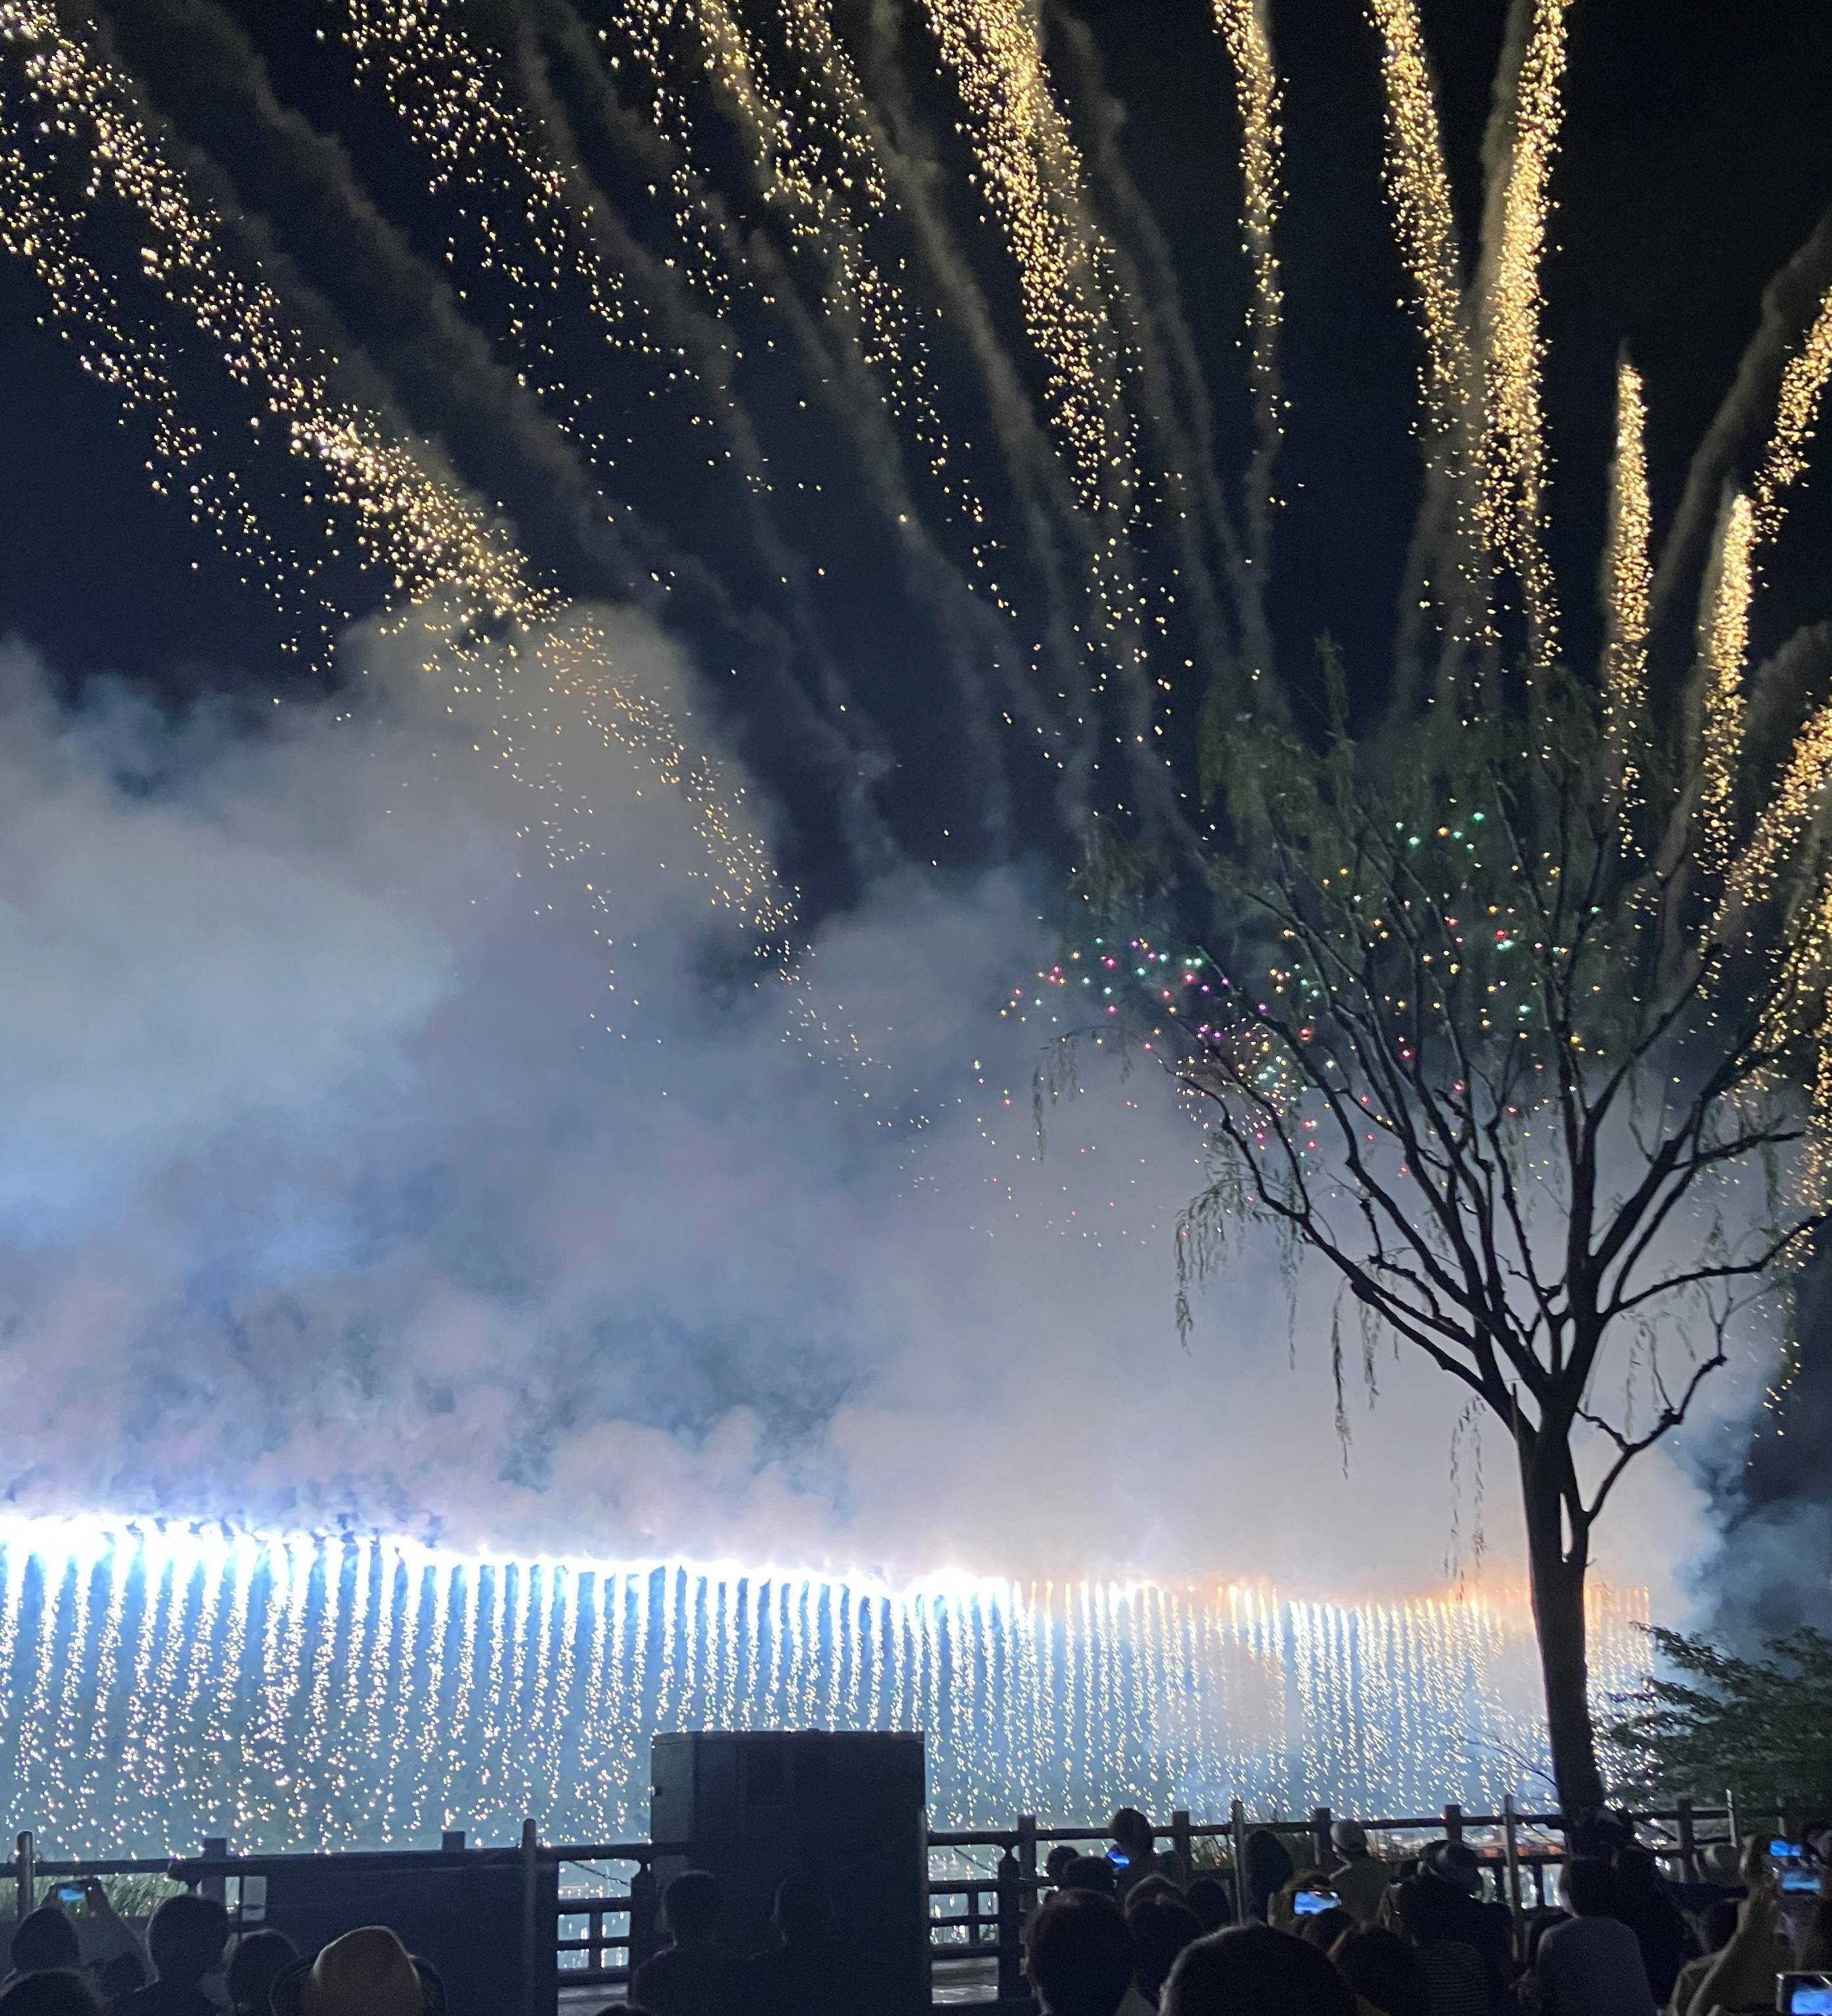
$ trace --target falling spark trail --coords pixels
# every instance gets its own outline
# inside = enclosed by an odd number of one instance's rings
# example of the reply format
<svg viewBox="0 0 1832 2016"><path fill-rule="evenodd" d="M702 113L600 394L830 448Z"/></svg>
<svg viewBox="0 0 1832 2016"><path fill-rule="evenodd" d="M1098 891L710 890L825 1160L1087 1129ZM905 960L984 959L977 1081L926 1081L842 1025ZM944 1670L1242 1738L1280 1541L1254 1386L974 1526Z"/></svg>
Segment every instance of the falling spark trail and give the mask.
<svg viewBox="0 0 1832 2016"><path fill-rule="evenodd" d="M1453 698L1463 717L1494 701L1495 558L1503 543L1493 510L1493 487L1485 479L1482 385L1464 301L1463 268L1434 80L1415 0L1367 0L1379 40L1385 118L1384 176L1402 269L1408 280L1423 347L1419 371L1421 448L1426 479L1402 584L1393 701L1400 709L1417 705L1427 658L1435 654L1437 694ZM1439 638L1434 648L1427 635L1434 625Z"/></svg>
<svg viewBox="0 0 1832 2016"><path fill-rule="evenodd" d="M1740 492L1733 492L1726 500L1703 609L1699 648L1704 688L1700 755L1701 855L1708 867L1721 871L1729 866L1735 835L1735 794L1742 752L1745 705L1743 686L1754 576L1755 517L1750 499Z"/></svg>
<svg viewBox="0 0 1832 2016"><path fill-rule="evenodd" d="M1543 674L1557 654L1558 628L1556 592L1543 539L1548 473L1541 399L1544 358L1540 272L1545 254L1550 176L1561 114L1560 88L1565 60L1565 0L1517 0L1516 22L1527 31L1509 91L1505 171L1497 178L1480 304L1486 406L1483 462L1488 537L1507 557L1521 584L1532 663Z"/></svg>
<svg viewBox="0 0 1832 2016"><path fill-rule="evenodd" d="M1240 128L1241 229L1252 283L1247 318L1258 439L1247 474L1247 520L1253 564L1263 571L1270 567L1274 468L1282 434L1283 391L1278 362L1278 341L1284 297L1274 236L1283 199L1280 89L1262 0L1213 0L1216 23L1232 63Z"/></svg>
<svg viewBox="0 0 1832 2016"><path fill-rule="evenodd" d="M1763 543L1771 542L1777 535L1785 509L1784 493L1804 477L1808 465L1808 452L1815 433L1828 376L1832 375L1832 292L1828 292L1800 348L1789 358L1783 369L1770 439L1753 489L1756 537Z"/></svg>
<svg viewBox="0 0 1832 2016"><path fill-rule="evenodd" d="M1639 376L1625 356L1618 365L1615 452L1611 469L1604 587L1606 629L1603 678L1606 751L1610 790L1622 821L1640 804L1650 603L1652 584L1652 524L1645 448L1646 412Z"/></svg>

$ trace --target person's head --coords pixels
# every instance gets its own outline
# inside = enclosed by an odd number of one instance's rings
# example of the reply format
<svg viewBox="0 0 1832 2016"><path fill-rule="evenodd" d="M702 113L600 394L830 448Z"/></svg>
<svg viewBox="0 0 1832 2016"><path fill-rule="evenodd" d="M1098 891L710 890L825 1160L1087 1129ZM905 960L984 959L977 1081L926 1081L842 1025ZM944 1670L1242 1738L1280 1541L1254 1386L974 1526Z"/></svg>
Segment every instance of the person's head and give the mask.
<svg viewBox="0 0 1832 2016"><path fill-rule="evenodd" d="M322 1947L310 1964L288 1970L278 1978L271 1993L275 2016L425 2016L427 2000L420 1974L403 1944L390 1928L369 1925L346 1933Z"/></svg>
<svg viewBox="0 0 1832 2016"><path fill-rule="evenodd" d="M77 1931L72 1921L56 1905L46 1904L31 1911L19 1921L13 1936L10 1951L11 1971L20 1975L52 1970L74 1970L80 1966L81 1957Z"/></svg>
<svg viewBox="0 0 1832 2016"><path fill-rule="evenodd" d="M1084 1892L1112 1896L1118 1882L1113 1865L1104 1856L1078 1855L1067 1865L1059 1878L1059 1888L1064 1892Z"/></svg>
<svg viewBox="0 0 1832 2016"><path fill-rule="evenodd" d="M1661 1894L1661 1884L1657 1863L1653 1854L1638 1843L1631 1842L1618 1846L1613 1858L1619 1895L1627 1898Z"/></svg>
<svg viewBox="0 0 1832 2016"><path fill-rule="evenodd" d="M1141 1993L1155 2003L1174 1963L1184 1948L1202 1936L1202 1926L1185 1903L1173 1891L1128 1902L1125 1920L1132 1939L1134 1978Z"/></svg>
<svg viewBox="0 0 1832 2016"><path fill-rule="evenodd" d="M723 1893L715 1877L704 1870L690 1870L673 1878L667 1885L663 1897L664 1910L670 1933L677 1944L705 1943L714 1937L723 1906Z"/></svg>
<svg viewBox="0 0 1832 2016"><path fill-rule="evenodd" d="M226 1972L225 1984L232 2008L243 2016L268 2016L272 1986L277 1976L298 1958L297 1949L290 1939L275 1928L266 1928L245 1933L237 1939Z"/></svg>
<svg viewBox="0 0 1832 2016"><path fill-rule="evenodd" d="M1475 1851L1460 1841L1447 1840L1432 1843L1425 1852L1422 1867L1425 1874L1461 1894L1473 1898L1480 1895L1482 1886L1481 1861Z"/></svg>
<svg viewBox="0 0 1832 2016"><path fill-rule="evenodd" d="M1355 1994L1387 2016L1429 2016L1431 1996L1423 1967L1413 1949L1391 1930L1380 1927L1352 1927L1332 1949L1335 1965Z"/></svg>
<svg viewBox="0 0 1832 2016"><path fill-rule="evenodd" d="M1216 1931L1234 1922L1234 1899L1229 1885L1212 1874L1194 1877L1188 1885L1184 1901L1197 1918L1204 1934Z"/></svg>
<svg viewBox="0 0 1832 2016"><path fill-rule="evenodd" d="M1296 1918L1293 1928L1298 1935L1326 1953L1332 1952L1337 1940L1357 1922L1351 1913L1337 1904L1322 1912Z"/></svg>
<svg viewBox="0 0 1832 2016"><path fill-rule="evenodd" d="M193 1987L219 1963L229 1937L229 1919L223 1903L188 1892L167 1899L153 1913L147 1931L147 1950L158 1978Z"/></svg>
<svg viewBox="0 0 1832 2016"><path fill-rule="evenodd" d="M1138 1809L1124 1806L1115 1812L1110 1823L1109 1834L1119 1849L1135 1862L1154 1853L1154 1832L1147 1817Z"/></svg>
<svg viewBox="0 0 1832 2016"><path fill-rule="evenodd" d="M101 2016L101 2004L88 1982L79 1971L52 1968L23 1974L0 1995L0 2016Z"/></svg>
<svg viewBox="0 0 1832 2016"><path fill-rule="evenodd" d="M138 1953L127 1952L115 1954L101 1965L97 1976L101 1997L109 2003L142 1987L146 1982L146 1967ZM258 2006L260 2016L266 2016L267 2006L265 1997Z"/></svg>
<svg viewBox="0 0 1832 2016"><path fill-rule="evenodd" d="M1060 1885L1064 1871L1078 1859L1080 1851L1071 1842L1058 1842L1050 1849L1045 1863L1046 1874L1053 1884Z"/></svg>
<svg viewBox="0 0 1832 2016"><path fill-rule="evenodd" d="M1128 1916L1139 1905L1155 1897L1167 1897L1179 1902L1182 1902L1182 1892L1177 1885L1162 1874L1154 1872L1139 1879L1128 1891L1124 1902L1124 1907Z"/></svg>
<svg viewBox="0 0 1832 2016"><path fill-rule="evenodd" d="M1460 1892L1423 1872L1408 1878L1398 1887L1395 1895L1398 1917L1407 1937L1416 1947L1424 1948L1464 1935L1467 1906Z"/></svg>
<svg viewBox="0 0 1832 2016"><path fill-rule="evenodd" d="M1323 1951L1287 1933L1258 1924L1237 1927L1201 1939L1185 1949L1171 1971L1161 2003L1161 2016L1355 2016L1354 1993Z"/></svg>
<svg viewBox="0 0 1832 2016"><path fill-rule="evenodd" d="M1576 1917L1608 1917L1615 1908L1619 1897L1618 1876L1610 1863L1598 1857L1576 1856L1566 1862L1561 1876L1560 1894L1566 1909Z"/></svg>
<svg viewBox="0 0 1832 2016"><path fill-rule="evenodd" d="M1294 1866L1290 1855L1277 1834L1268 1829L1255 1829L1248 1834L1244 1845L1248 1880L1255 1891L1263 1895L1277 1890L1292 1876Z"/></svg>
<svg viewBox="0 0 1832 2016"><path fill-rule="evenodd" d="M831 1899L818 1876L803 1870L786 1876L779 1885L774 1899L773 1921L784 1944L791 1946L817 1945L827 1936L832 1915Z"/></svg>
<svg viewBox="0 0 1832 2016"><path fill-rule="evenodd" d="M1045 2016L1114 2016L1132 1980L1135 1948L1125 1921L1112 1897L1085 1889L1070 1888L1048 1901L1032 1919L1027 1939L1028 1973Z"/></svg>
<svg viewBox="0 0 1832 2016"><path fill-rule="evenodd" d="M1337 1852L1350 1860L1370 1853L1366 1831L1359 1822L1351 1819L1335 1820L1331 1828L1331 1841Z"/></svg>

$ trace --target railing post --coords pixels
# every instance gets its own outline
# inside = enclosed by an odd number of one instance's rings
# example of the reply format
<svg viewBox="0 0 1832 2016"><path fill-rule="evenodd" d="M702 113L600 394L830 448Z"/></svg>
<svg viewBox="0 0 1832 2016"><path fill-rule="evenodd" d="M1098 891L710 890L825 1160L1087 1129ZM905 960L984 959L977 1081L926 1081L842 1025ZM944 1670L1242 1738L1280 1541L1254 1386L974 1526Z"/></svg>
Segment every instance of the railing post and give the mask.
<svg viewBox="0 0 1832 2016"><path fill-rule="evenodd" d="M1181 1865L1183 1882L1186 1885L1193 1872L1193 1848L1190 1814L1186 1809L1174 1809L1172 1815L1170 1831L1173 1850Z"/></svg>
<svg viewBox="0 0 1832 2016"><path fill-rule="evenodd" d="M1314 1861L1316 1867L1327 1870L1332 1856L1332 1817L1330 1810L1326 1805L1314 1808L1310 1819Z"/></svg>
<svg viewBox="0 0 1832 2016"><path fill-rule="evenodd" d="M35 1888L34 1837L30 1830L20 1833L16 1838L15 1869L16 1899L16 1921L22 1921L34 1906Z"/></svg>
<svg viewBox="0 0 1832 2016"><path fill-rule="evenodd" d="M1512 1918L1516 1960L1524 1960L1524 1914L1521 1894L1516 1810L1512 1793L1504 1795L1503 1803L1503 1837L1507 1877L1506 1899Z"/></svg>
<svg viewBox="0 0 1832 2016"><path fill-rule="evenodd" d="M466 1837L465 1830L445 1830L441 1835L441 1851L448 1853L457 1853L465 1852Z"/></svg>
<svg viewBox="0 0 1832 2016"><path fill-rule="evenodd" d="M1677 1821L1681 1869L1684 1881L1691 1885L1700 1881L1693 1805L1690 1795L1682 1795L1677 1802Z"/></svg>
<svg viewBox="0 0 1832 2016"><path fill-rule="evenodd" d="M522 1971L521 2016L543 2016L539 2008L539 1847L536 1823L531 1816L524 1817L520 1846L522 1913Z"/></svg>
<svg viewBox="0 0 1832 2016"><path fill-rule="evenodd" d="M1020 1919L1026 1922L1036 1908L1038 1899L1037 1821L1035 1814L1020 1814L1017 1820L1017 1854L1022 1888L1020 1897Z"/></svg>
<svg viewBox="0 0 1832 2016"><path fill-rule="evenodd" d="M998 1864L997 1910L997 1953L998 1995L1000 2003L1018 2001L1024 1995L1020 1933L1021 1919L1019 1861L1008 1843Z"/></svg>
<svg viewBox="0 0 1832 2016"><path fill-rule="evenodd" d="M1246 1853L1247 1826L1244 1804L1237 1797L1230 1802L1230 1831L1232 1838L1236 1916L1237 1923L1245 1924L1247 1918Z"/></svg>
<svg viewBox="0 0 1832 2016"><path fill-rule="evenodd" d="M659 1906L658 1887L651 1863L644 1859L632 1880L629 1896L629 1932L628 1964L631 1973L654 1952Z"/></svg>
<svg viewBox="0 0 1832 2016"><path fill-rule="evenodd" d="M199 1888L200 1895L219 1903L226 1903L227 1877L220 1873L214 1875L206 1874L201 1877ZM206 1837L202 1841L202 1859L207 1862L226 1860L229 1852L228 1838Z"/></svg>
<svg viewBox="0 0 1832 2016"><path fill-rule="evenodd" d="M1463 1838L1463 1816L1460 1804L1452 1802L1446 1804L1443 1810L1442 1818L1446 1837L1452 1843L1460 1843Z"/></svg>

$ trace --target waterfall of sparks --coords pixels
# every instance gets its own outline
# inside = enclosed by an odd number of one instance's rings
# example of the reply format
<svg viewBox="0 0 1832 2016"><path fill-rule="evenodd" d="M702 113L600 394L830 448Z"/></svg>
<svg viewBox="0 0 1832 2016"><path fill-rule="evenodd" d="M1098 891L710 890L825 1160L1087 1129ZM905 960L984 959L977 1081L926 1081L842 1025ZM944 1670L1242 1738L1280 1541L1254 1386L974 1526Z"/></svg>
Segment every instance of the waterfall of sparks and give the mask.
<svg viewBox="0 0 1832 2016"><path fill-rule="evenodd" d="M1541 399L1543 366L1541 269L1545 254L1549 184L1560 119L1560 82L1566 60L1565 0L1535 0L1530 30L1514 86L1513 132L1506 173L1499 193L1500 214L1481 305L1485 402L1483 471L1490 534L1521 583L1531 661L1543 671L1557 655L1558 623L1555 585L1543 538L1548 470Z"/></svg>
<svg viewBox="0 0 1832 2016"><path fill-rule="evenodd" d="M1700 857L1709 871L1729 868L1735 834L1735 793L1742 753L1744 710L1744 676L1753 585L1756 520L1750 499L1739 491L1727 497L1704 599L1699 646L1704 679L1700 759Z"/></svg>
<svg viewBox="0 0 1832 2016"><path fill-rule="evenodd" d="M1607 775L1615 803L1624 821L1640 802L1650 591L1652 524L1645 448L1646 411L1640 376L1625 356L1618 365L1615 449L1611 477L1604 594L1606 626L1603 676Z"/></svg>
<svg viewBox="0 0 1832 2016"><path fill-rule="evenodd" d="M1785 493L1803 478L1827 380L1832 374L1832 292L1827 293L1804 342L1783 367L1769 443L1748 499L1734 498L1719 531L1713 573L1708 581L1704 655L1713 683L1733 652L1738 700L1759 547L1776 537L1786 509ZM1781 776L1746 845L1728 869L1725 887L1707 938L1719 943L1740 926L1748 908L1775 895L1777 869L1791 863L1832 771L1832 707L1821 707L1798 733ZM1831 947L1816 905L1808 911L1805 940L1808 963L1823 962ZM1816 1096L1816 1109L1832 1117L1821 1096L1832 1087L1823 1083ZM1707 769L1707 792L1722 788L1715 770Z"/></svg>
<svg viewBox="0 0 1832 2016"><path fill-rule="evenodd" d="M1424 344L1420 381L1427 474L1442 486L1451 514L1457 607L1449 613L1458 631L1488 635L1489 550L1494 545L1486 489L1479 481L1480 443L1473 437L1474 376L1463 299L1462 264L1431 69L1415 0L1369 0L1370 17L1380 38L1385 129L1384 175L1402 262L1411 287Z"/></svg>
<svg viewBox="0 0 1832 2016"><path fill-rule="evenodd" d="M640 251L575 164L553 159L552 121L512 99L497 52L479 48L458 21L401 0L348 0L344 34L361 76L379 67L385 97L429 164L429 191L436 197L461 182L467 198L459 214L473 239L466 254L501 275L510 290L495 336L584 458L604 477L617 466L611 437L591 418L592 398L558 372L561 275L580 284L586 311L611 347L664 365L664 396L699 395L686 425L721 428L753 502L775 491L770 469L727 383L729 340L689 341L684 330L696 312L722 318L740 284L760 285L745 256L694 218L706 208L691 193L702 167L685 97L667 86L664 64L674 41L640 9L622 23L653 79L648 110L674 151L680 177L675 223L694 257L677 269L702 304L657 303L640 281L662 288L675 271ZM819 256L829 277L823 312L856 337L860 362L892 411L908 416L951 508L977 530L972 558L981 567L995 547L982 535L988 517L927 388L924 352L894 265L871 256L864 233L891 208L858 81L823 9L799 0L783 9L779 25L795 67L787 95L772 90L761 43L720 0L702 0L689 14L706 46L707 82L742 132L763 201L786 219L798 249ZM778 573L803 564L778 537L761 531ZM531 239L543 257L529 262L519 248Z"/></svg>
<svg viewBox="0 0 1832 2016"><path fill-rule="evenodd" d="M1825 788L1832 778L1832 703L1819 707L1796 735L1780 777L1748 841L1729 869L1722 898L1708 935L1708 943L1726 943L1741 924L1747 909L1776 897L1779 871L1797 866L1798 848L1820 806Z"/></svg>
<svg viewBox="0 0 1832 2016"><path fill-rule="evenodd" d="M1216 23L1233 66L1241 135L1240 154L1242 249L1252 279L1247 317L1258 441L1247 473L1247 525L1253 564L1263 569L1270 564L1274 469L1282 432L1282 386L1278 362L1278 337L1283 318L1283 293L1274 234L1283 200L1280 93L1262 0L1213 0Z"/></svg>
<svg viewBox="0 0 1832 2016"><path fill-rule="evenodd" d="M1828 292L1801 347L1789 358L1784 368L1777 398L1776 413L1767 450L1753 487L1758 537L1765 543L1776 537L1785 508L1783 494L1803 477L1828 376L1832 375L1832 292Z"/></svg>
<svg viewBox="0 0 1832 2016"><path fill-rule="evenodd" d="M1516 1594L1351 1605L1285 1601L1268 1589L936 1579L900 1592L837 1578L560 1561L482 1563L385 1539L244 1539L116 1521L0 1520L0 1637L14 1648L0 1691L0 1768L48 1853L185 1852L224 1823L240 1848L416 1841L442 1823L508 1838L531 1812L549 1841L633 1838L646 1829L644 1742L661 1726L923 1727L929 1736L931 1818L937 1827L1005 1823L1020 1809L1065 1824L1129 1803L1220 1817L1236 1795L1256 1811L1328 1802L1367 1813L1431 1811L1449 1796L1493 1805L1542 1746L1530 1615ZM1614 1688L1640 1664L1632 1600L1596 1609L1593 1668Z"/></svg>
<svg viewBox="0 0 1832 2016"><path fill-rule="evenodd" d="M1116 685L1125 711L1124 745L1147 790L1166 789L1168 776L1156 740L1172 685L1157 657L1159 637L1132 540L1145 499L1137 456L1137 427L1125 383L1137 358L1127 327L1114 308L1114 251L1090 214L1084 165L1042 58L1038 18L1024 0L924 0L928 20L970 117L966 126L985 201L1013 258L1026 332L1046 366L1044 404L1062 445L1067 473L1088 526L1085 588L1095 605L1092 631L1082 639L1092 657L1091 691L1103 695ZM1160 583L1159 599L1174 599Z"/></svg>
<svg viewBox="0 0 1832 2016"><path fill-rule="evenodd" d="M236 269L209 216L139 116L130 83L39 0L0 0L0 80L42 109L9 124L0 154L0 191L9 200L5 246L33 266L61 319L76 331L90 370L128 408L153 415L154 446L177 484L203 452L197 437L177 422L177 397L159 344L127 328L109 289L77 245L77 226L107 197L125 208L142 239L139 278L222 359L230 381L254 401L253 429L279 438L308 477L306 499L347 525L358 561L419 614L430 644L429 672L470 664L479 628L527 635L534 677L510 681L495 661L501 721L493 736L497 764L550 800L555 834L578 797L555 750L554 698L575 707L586 731L646 761L684 794L708 851L722 899L772 939L781 938L791 918L760 839L743 819L743 791L728 788L712 761L689 750L660 704L638 693L609 662L603 633L531 578L527 562L457 484L434 473L429 450L391 437L379 418L339 400L329 387L330 365L289 327L273 287ZM290 595L272 540L244 500L211 517L221 537L250 564L279 569L275 593ZM511 670L526 671L513 640L506 648ZM545 679L546 693L516 690Z"/></svg>
<svg viewBox="0 0 1832 2016"><path fill-rule="evenodd" d="M1106 248L1085 218L1080 198L1085 176L1080 155L1055 99L1040 49L1036 17L1022 0L925 0L930 24L974 120L988 198L999 218L1017 268L1027 326L1050 369L1048 405L1069 452L1071 473L1085 508L1097 511L1109 493L1109 473L1116 456L1131 464L1130 427L1116 440L1112 431L1119 401L1107 355L1110 331L1098 297L1098 275Z"/></svg>

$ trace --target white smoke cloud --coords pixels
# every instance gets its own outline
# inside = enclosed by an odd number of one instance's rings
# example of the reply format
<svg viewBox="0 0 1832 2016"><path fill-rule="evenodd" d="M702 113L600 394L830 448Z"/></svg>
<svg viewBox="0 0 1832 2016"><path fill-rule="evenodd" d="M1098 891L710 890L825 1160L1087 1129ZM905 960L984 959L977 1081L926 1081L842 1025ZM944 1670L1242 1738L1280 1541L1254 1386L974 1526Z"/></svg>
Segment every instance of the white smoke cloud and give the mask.
<svg viewBox="0 0 1832 2016"><path fill-rule="evenodd" d="M704 853L678 798L621 753L567 761L592 859L560 871L531 840L527 794L488 761L408 639L367 637L362 704L247 718L205 707L175 725L117 689L60 713L27 653L6 653L0 691L6 988L0 995L0 1496L22 1510L103 1509L412 1531L464 1542L852 1570L1219 1575L1327 1597L1439 1586L1446 1573L1455 1393L1383 1348L1377 1407L1360 1397L1358 1339L1347 1319L1354 1441L1348 1476L1332 1432L1326 1293L1300 1294L1294 1367L1276 1269L1251 1251L1207 1294L1188 1350L1172 1326L1171 1222L1199 1177L1194 1138L1153 1075L1095 1072L1037 1157L1029 1103L1046 989L1023 985L1053 953L1034 890L1010 873L955 888L891 882L823 931L808 967L809 1020L683 869ZM1666 1611L1709 1528L1684 1462L1656 1454L1610 1517L1603 1568L1618 1582L1652 1582ZM1513 1574L1511 1453L1491 1428L1485 1475L1492 1575ZM614 612L603 617L624 655L691 690L655 633ZM1464 1452L1462 1561L1476 1517L1472 1452Z"/></svg>

